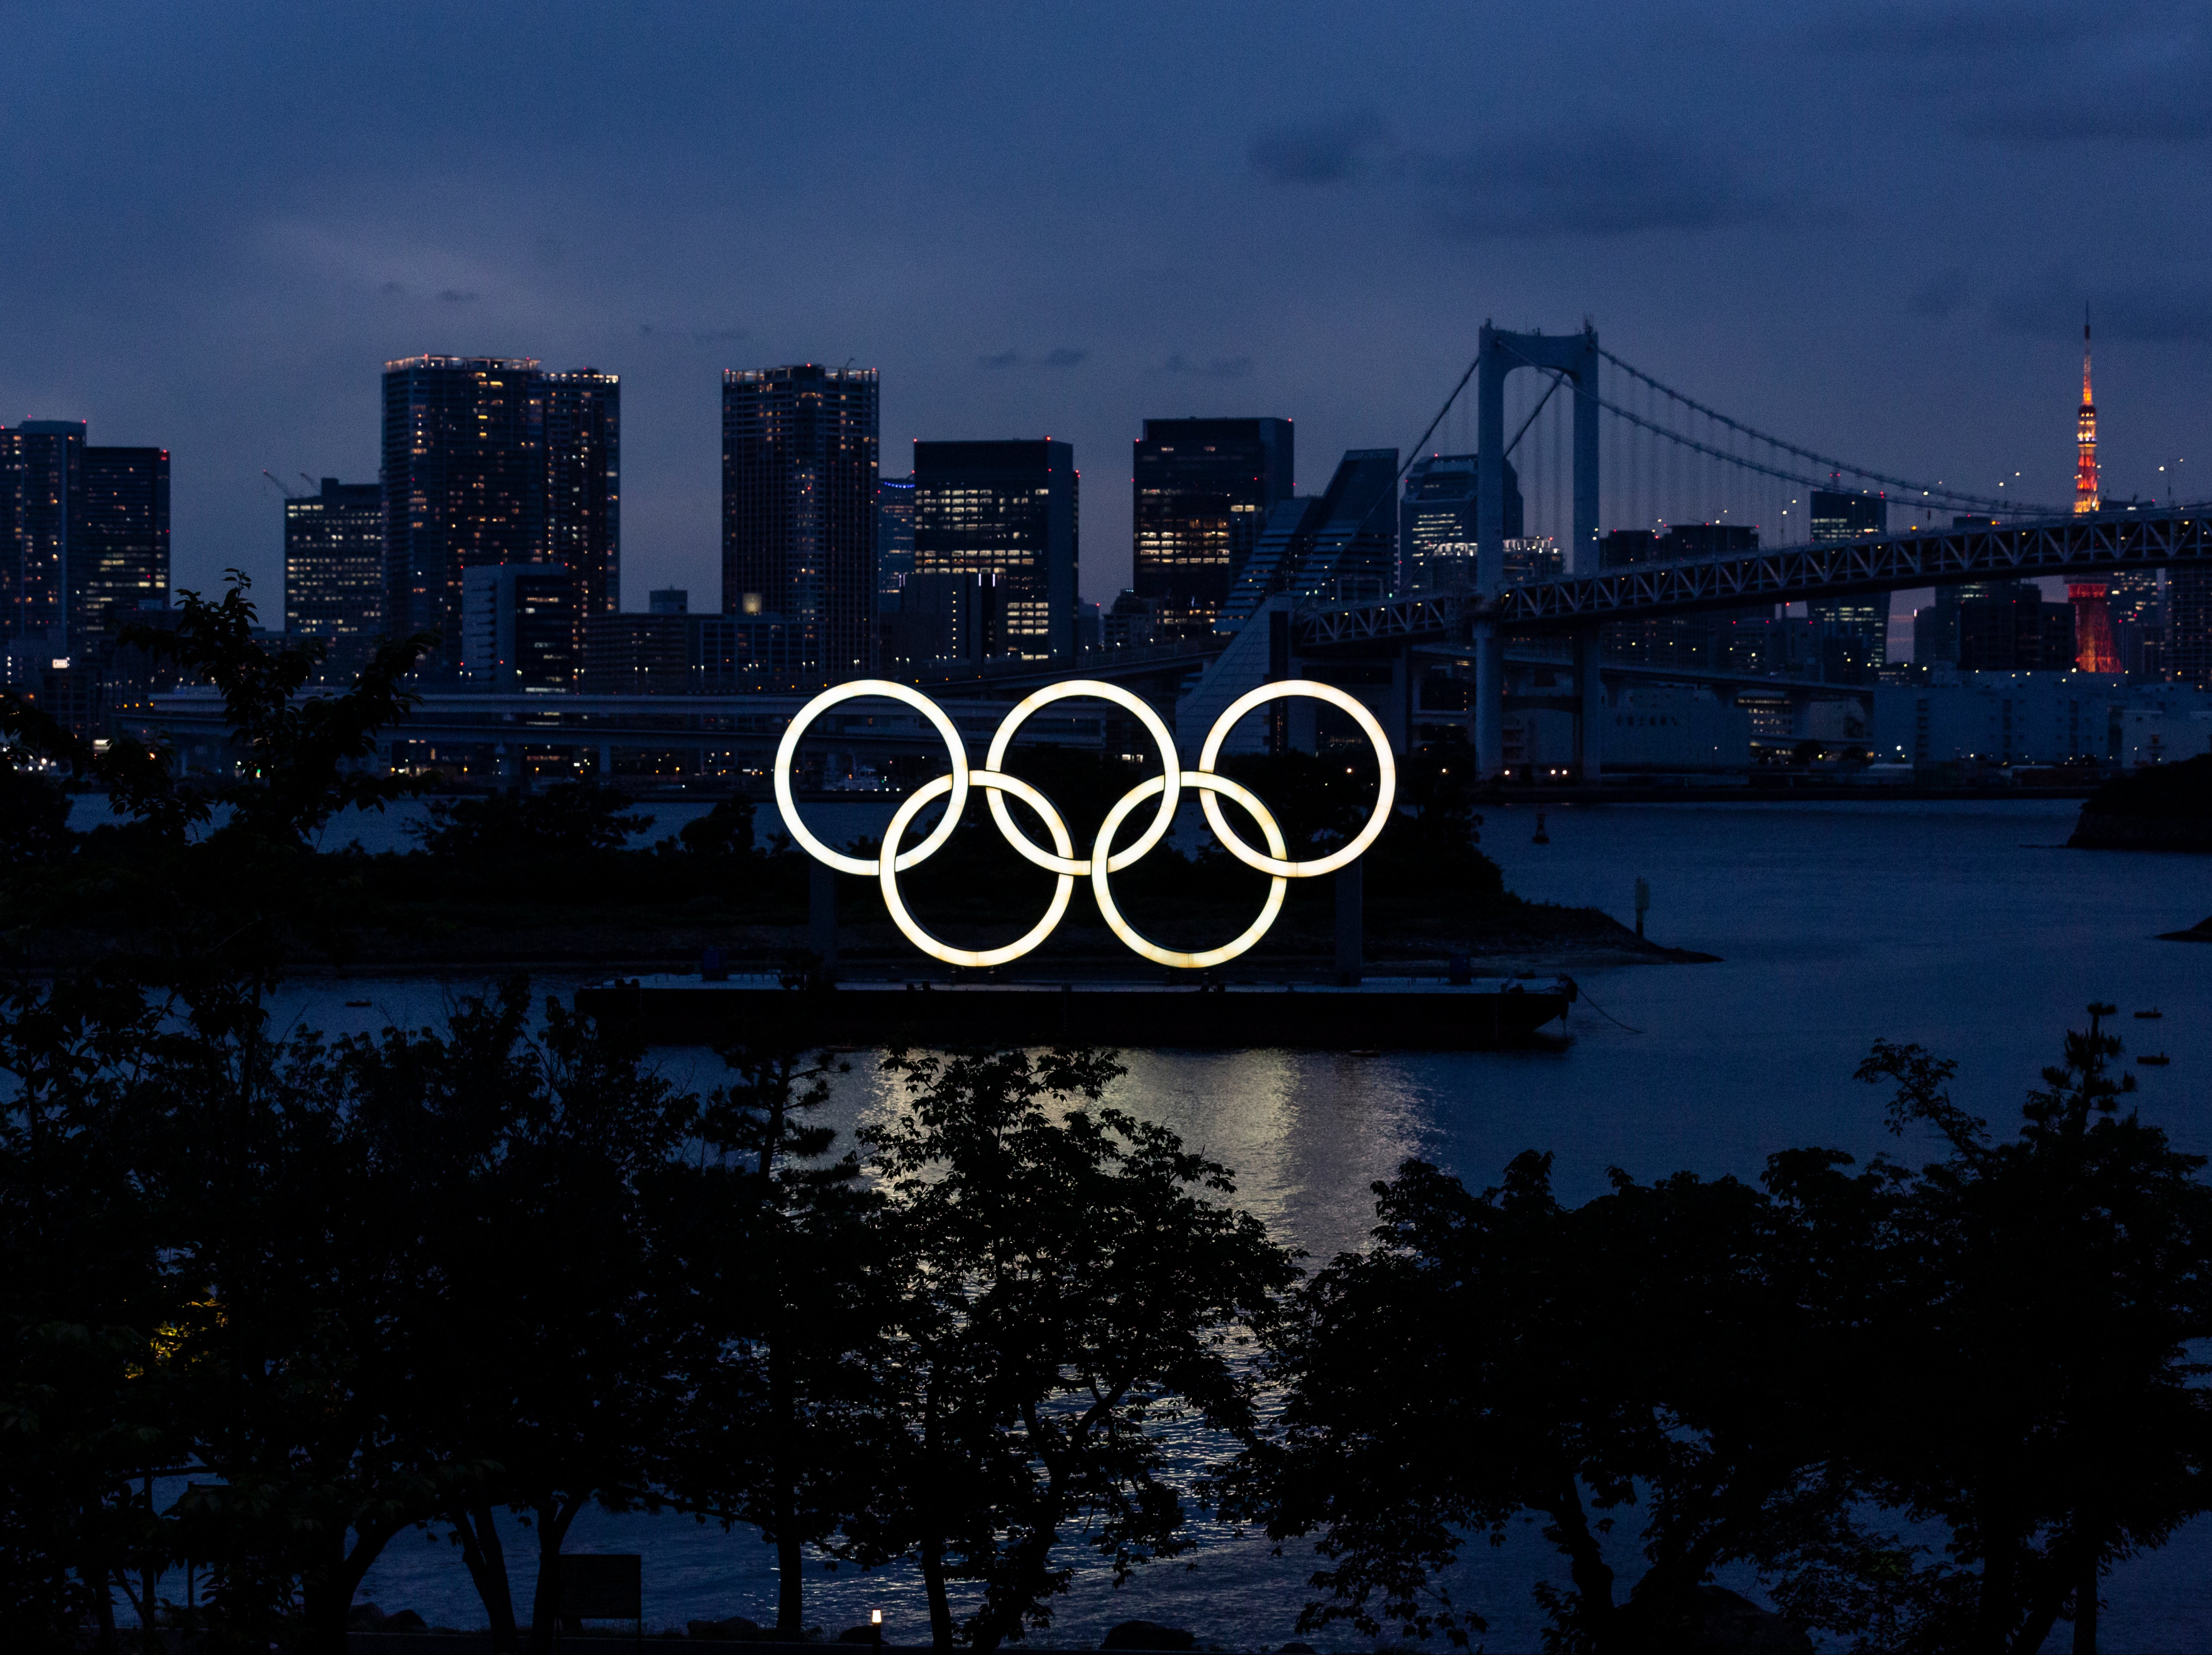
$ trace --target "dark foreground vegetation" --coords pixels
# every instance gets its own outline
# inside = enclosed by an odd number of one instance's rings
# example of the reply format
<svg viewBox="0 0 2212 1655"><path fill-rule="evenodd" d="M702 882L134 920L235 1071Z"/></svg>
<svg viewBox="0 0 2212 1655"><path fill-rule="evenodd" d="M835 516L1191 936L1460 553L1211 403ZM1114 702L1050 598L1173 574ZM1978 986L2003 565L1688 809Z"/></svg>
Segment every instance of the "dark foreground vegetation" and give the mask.
<svg viewBox="0 0 2212 1655"><path fill-rule="evenodd" d="M1916 1047L1876 1044L1860 1075L1892 1093L1892 1125L1935 1157L1919 1165L1810 1147L1775 1155L1758 1183L1683 1174L1563 1203L1538 1152L1480 1190L1417 1161L1380 1186L1370 1244L1310 1272L1237 1202L1231 1171L1115 1104L1112 1060L1091 1051L890 1056L890 1103L849 1143L820 1123L843 1060L817 1050L733 1049L714 1089L675 1089L624 1037L511 983L429 1026L335 1040L271 1024L268 996L291 958L344 917L301 867L314 824L392 783L347 770L373 707L295 709L239 685L265 761L222 786L231 816L185 890L159 892L139 945L0 984L0 1619L10 1650L122 1649L167 1633L211 1651L341 1651L355 1589L383 1547L412 1527L451 1538L501 1650L551 1646L566 1534L586 1506L673 1509L775 1546L782 1634L805 1628L805 1562L919 1569L936 1646L992 1649L1048 1628L1080 1546L1127 1573L1190 1551L1201 1516L1249 1524L1318 1558L1299 1626L1471 1643L1501 1605L1453 1596L1455 1560L1528 1524L1558 1555L1533 1591L1558 1652L1717 1650L1717 1573L1754 1571L1785 1621L1887 1651L2026 1655L2068 1620L2075 1650L2094 1650L2099 1581L2212 1503L2200 1342L2212 1335L2212 1193L2203 1165L2134 1113L2099 1006L2003 1130L1955 1104L1949 1064ZM150 860L181 856L196 802L165 779L159 753L76 753L21 705L3 703L15 764L42 741L139 801L119 834ZM532 1602L509 1599L505 1556L538 1555Z"/></svg>
<svg viewBox="0 0 2212 1655"><path fill-rule="evenodd" d="M240 764L238 775L179 775L173 755L120 739L95 751L17 698L0 697L0 735L14 744L0 772L0 955L27 965L69 966L117 955L219 952L232 961L280 953L296 967L605 965L623 969L696 969L709 946L737 963L773 968L805 940L811 861L780 836L757 832L753 801L736 795L659 843L631 849L647 821L617 788L568 782L518 794L433 800L412 852L319 851L319 842L343 808L380 810L423 792L424 779L373 773L377 733L404 725L411 697L404 685L422 641L387 648L345 691L295 703L315 670L314 647L270 648L251 636L255 615L241 582L215 604L187 593L176 631L141 633L137 643L221 690ZM1662 956L1603 914L1519 902L1480 849L1464 749L1437 746L1410 756L1401 774L1401 812L1363 860L1370 953L1421 958L1573 951ZM1054 881L1010 849L979 796L951 843L906 878L905 895L921 921L955 944L978 947L1018 937L1048 905ZM1268 884L1210 841L1189 856L1163 845L1115 878L1116 897L1134 922L1167 946L1213 946L1249 925ZM1364 743L1349 757L1291 754L1224 764L1267 801L1297 855L1358 831L1375 790ZM1085 846L1113 802L1159 764L1045 747L1021 753L1020 771L1053 798ZM1311 961L1331 953L1334 923L1331 880L1295 880L1285 912L1253 962ZM1033 960L1042 970L1088 959L1126 969L1135 963L1100 919L1088 882L1079 882L1069 916ZM845 955L912 962L872 881L840 876ZM69 827L70 787L103 789L115 819L84 833Z"/></svg>

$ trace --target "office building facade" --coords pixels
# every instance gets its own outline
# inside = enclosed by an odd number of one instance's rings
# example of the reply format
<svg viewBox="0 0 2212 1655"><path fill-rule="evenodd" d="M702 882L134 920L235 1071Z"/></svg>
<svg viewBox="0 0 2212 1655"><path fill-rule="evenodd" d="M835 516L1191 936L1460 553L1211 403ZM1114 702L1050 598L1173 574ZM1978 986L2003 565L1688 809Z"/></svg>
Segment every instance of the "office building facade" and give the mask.
<svg viewBox="0 0 2212 1655"><path fill-rule="evenodd" d="M2166 624L2164 667L2166 677L2202 688L2212 688L2212 572L2200 568L2176 568L2168 569L2165 599Z"/></svg>
<svg viewBox="0 0 2212 1655"><path fill-rule="evenodd" d="M0 428L0 640L39 640L46 654L80 652L142 610L167 608L170 577L170 457L160 447L91 446L83 421L26 421L13 428Z"/></svg>
<svg viewBox="0 0 2212 1655"><path fill-rule="evenodd" d="M880 611L888 613L898 610L900 593L914 568L915 492L915 478L911 475L902 478L878 478L878 589Z"/></svg>
<svg viewBox="0 0 2212 1655"><path fill-rule="evenodd" d="M432 670L458 663L466 571L498 564L554 565L568 571L576 612L609 612L619 605L619 386L617 376L590 369L547 374L535 359L424 356L387 362L384 377L385 624L395 636L435 630L444 640Z"/></svg>
<svg viewBox="0 0 2212 1655"><path fill-rule="evenodd" d="M585 616L611 614L620 610L620 386L618 376L589 368L544 374L544 433L547 482L544 560L568 567L576 584L578 608Z"/></svg>
<svg viewBox="0 0 2212 1655"><path fill-rule="evenodd" d="M285 503L283 609L286 635L295 639L318 639L326 645L325 677L357 672L386 629L384 493L380 484L350 484L325 477L318 494L289 498Z"/></svg>
<svg viewBox="0 0 2212 1655"><path fill-rule="evenodd" d="M1434 454L1417 459L1407 473L1399 509L1401 569L1398 591L1410 593L1473 586L1474 581L1479 456ZM1524 538L1523 503L1515 470L1509 461L1504 466L1504 535L1509 542Z"/></svg>
<svg viewBox="0 0 2212 1655"><path fill-rule="evenodd" d="M778 618L787 655L801 682L818 685L862 675L869 669L878 599L878 383L876 371L801 364L767 369L725 371L722 399L723 479L722 610L725 615Z"/></svg>
<svg viewBox="0 0 2212 1655"><path fill-rule="evenodd" d="M540 563L545 546L544 400L536 360L426 356L388 362L385 372L382 444L386 521L386 624L395 636L434 630L441 636L442 660L449 665L465 657L460 648L465 572L479 567Z"/></svg>
<svg viewBox="0 0 2212 1655"><path fill-rule="evenodd" d="M1824 634L1844 640L1846 651L1870 672L1887 663L1891 598L1887 593L1808 603L1808 616ZM1887 501L1881 496L1844 491L1813 490L1809 498L1811 537L1814 545L1834 545L1880 538L1887 532Z"/></svg>
<svg viewBox="0 0 2212 1655"><path fill-rule="evenodd" d="M995 575L1004 618L997 653L1072 661L1075 658L1079 556L1079 484L1070 443L1047 439L992 441L917 441L915 449L914 579L933 575Z"/></svg>
<svg viewBox="0 0 2212 1655"><path fill-rule="evenodd" d="M70 633L76 647L116 629L138 612L167 607L170 586L170 455L166 449L147 447L87 446L82 453L81 515L71 526L69 552Z"/></svg>
<svg viewBox="0 0 2212 1655"><path fill-rule="evenodd" d="M550 691L574 688L581 665L582 628L577 584L571 571L558 564L509 563L477 566L465 570L460 672L471 688L491 691Z"/></svg>
<svg viewBox="0 0 2212 1655"><path fill-rule="evenodd" d="M1152 602L1167 631L1198 635L1210 632L1275 506L1294 494L1295 455L1292 423L1283 417L1147 420L1135 445L1133 469L1133 592Z"/></svg>

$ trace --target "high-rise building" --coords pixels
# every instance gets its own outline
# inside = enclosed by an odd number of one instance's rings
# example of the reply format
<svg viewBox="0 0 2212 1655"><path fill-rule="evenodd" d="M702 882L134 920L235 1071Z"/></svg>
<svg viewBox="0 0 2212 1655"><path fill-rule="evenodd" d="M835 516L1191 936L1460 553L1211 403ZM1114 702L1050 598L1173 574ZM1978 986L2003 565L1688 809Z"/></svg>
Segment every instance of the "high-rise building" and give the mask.
<svg viewBox="0 0 2212 1655"><path fill-rule="evenodd" d="M1478 455L1437 455L1418 459L1407 474L1400 508L1401 592L1426 591L1455 584L1473 585L1475 567ZM1508 461L1504 466L1504 538L1512 542L1523 538L1523 504L1515 469Z"/></svg>
<svg viewBox="0 0 2212 1655"><path fill-rule="evenodd" d="M118 622L143 609L167 607L170 571L169 454L159 447L90 447L81 421L26 421L14 428L0 428L0 639L45 639L43 648L81 652Z"/></svg>
<svg viewBox="0 0 2212 1655"><path fill-rule="evenodd" d="M2096 512L2100 505L2100 484L2096 449L2096 414L2091 386L2090 324L2085 307L2081 399L2077 413L2077 459L2075 510L2077 514Z"/></svg>
<svg viewBox="0 0 2212 1655"><path fill-rule="evenodd" d="M495 691L565 690L574 686L581 665L583 629L579 607L579 586L570 571L557 564L508 563L471 567L464 573L461 672L473 688Z"/></svg>
<svg viewBox="0 0 2212 1655"><path fill-rule="evenodd" d="M1074 660L1079 562L1079 483L1070 443L1047 439L986 441L917 441L915 447L914 575L995 574L1003 607L1002 652L1038 658Z"/></svg>
<svg viewBox="0 0 2212 1655"><path fill-rule="evenodd" d="M545 560L566 566L574 576L580 610L586 616L612 613L620 609L620 388L618 376L589 368L544 374L544 430L547 480Z"/></svg>
<svg viewBox="0 0 2212 1655"><path fill-rule="evenodd" d="M1808 603L1808 615L1818 633L1845 640L1846 653L1869 672L1887 664L1891 599L1887 592L1864 595ZM1887 532L1887 501L1881 496L1844 491L1813 490L1810 498L1810 532L1814 545L1846 544L1856 540L1879 538Z"/></svg>
<svg viewBox="0 0 2212 1655"><path fill-rule="evenodd" d="M167 607L170 586L170 456L159 447L86 446L82 455L82 517L71 526L69 563L70 630L74 648L141 611Z"/></svg>
<svg viewBox="0 0 2212 1655"><path fill-rule="evenodd" d="M896 612L899 607L899 595L914 568L915 492L913 476L878 478L878 607L884 612Z"/></svg>
<svg viewBox="0 0 2212 1655"><path fill-rule="evenodd" d="M788 660L800 682L828 683L862 674L868 667L878 591L878 380L876 371L800 364L760 370L726 370L723 386L723 546L721 608L726 614L780 616Z"/></svg>
<svg viewBox="0 0 2212 1655"><path fill-rule="evenodd" d="M82 466L86 427L82 422L26 420L15 428L0 428L0 642L40 639L40 651L65 650L71 526L82 520Z"/></svg>
<svg viewBox="0 0 2212 1655"><path fill-rule="evenodd" d="M2212 572L2199 567L2178 567L2168 569L2166 600L2166 627L2163 660L2166 677L2212 690Z"/></svg>
<svg viewBox="0 0 2212 1655"><path fill-rule="evenodd" d="M1282 417L1146 420L1134 447L1133 473L1133 592L1153 603L1165 630L1209 633L1274 508L1294 493L1294 447L1292 422Z"/></svg>
<svg viewBox="0 0 2212 1655"><path fill-rule="evenodd" d="M284 630L290 637L321 639L328 648L324 671L328 677L351 674L365 662L374 642L386 632L384 491L379 484L350 484L325 477L318 494L294 496L284 502Z"/></svg>
<svg viewBox="0 0 2212 1655"><path fill-rule="evenodd" d="M386 624L395 636L434 630L443 636L442 660L449 667L459 659L465 571L485 565L535 563L546 557L545 390L535 359L424 356L387 362L384 376L382 484L386 505Z"/></svg>

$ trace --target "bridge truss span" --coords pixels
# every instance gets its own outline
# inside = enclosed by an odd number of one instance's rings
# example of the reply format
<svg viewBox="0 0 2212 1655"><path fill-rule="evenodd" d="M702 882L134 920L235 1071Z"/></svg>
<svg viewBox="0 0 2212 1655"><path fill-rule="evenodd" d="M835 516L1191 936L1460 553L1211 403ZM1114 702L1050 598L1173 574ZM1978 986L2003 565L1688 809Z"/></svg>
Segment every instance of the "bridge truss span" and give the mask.
<svg viewBox="0 0 2212 1655"><path fill-rule="evenodd" d="M1605 621L1831 598L1970 581L2106 575L2124 570L2212 563L2212 509L2194 506L2064 517L2024 524L1949 529L1828 545L1759 550L1730 557L1631 565L1587 575L1514 586L1488 602L1470 593L1420 594L1375 604L1336 605L1304 609L1297 618L1300 647L1324 650L1374 642L1459 636L1478 621L1515 631L1573 630Z"/></svg>

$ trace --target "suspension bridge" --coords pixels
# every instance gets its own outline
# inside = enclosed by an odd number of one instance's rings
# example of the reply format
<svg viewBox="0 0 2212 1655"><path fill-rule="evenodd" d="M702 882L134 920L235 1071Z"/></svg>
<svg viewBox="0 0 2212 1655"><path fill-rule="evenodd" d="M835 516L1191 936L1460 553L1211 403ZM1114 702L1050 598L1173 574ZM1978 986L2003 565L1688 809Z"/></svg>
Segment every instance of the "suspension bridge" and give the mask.
<svg viewBox="0 0 2212 1655"><path fill-rule="evenodd" d="M1593 328L1566 335L1512 332L1484 326L1476 356L1407 459L1454 446L1478 455L1474 555L1446 581L1384 598L1279 591L1240 633L1210 643L1203 678L1189 685L1190 653L1100 651L1085 657L1085 674L1184 683L1178 718L1205 720L1255 684L1364 660L1389 726L1410 742L1419 715L1417 651L1473 666L1470 721L1476 764L1486 776L1502 770L1507 713L1539 706L1574 714L1574 772L1594 781L1602 766L1603 678L1645 678L1738 686L1761 680L1740 672L1632 666L1607 657L1601 639L1607 624L1875 599L1873 624L1886 630L1891 592L1942 585L2056 576L2086 581L2212 560L2212 508L2142 502L2086 513L2017 497L2008 479L1987 490L1894 475L1787 440L1723 413L1602 349ZM1556 575L1507 582L1508 461L1516 461L1522 544L1546 540L1561 551ZM1842 535L1818 533L1809 506L1816 491L1879 504ZM1632 530L1638 558L1608 567L1601 520ZM1698 556L1651 556L1690 524L1689 540L1723 547ZM994 676L1009 690L1066 675L1032 665ZM1601 434L1613 507L1601 519ZM1565 666L1570 694L1533 695Z"/></svg>

